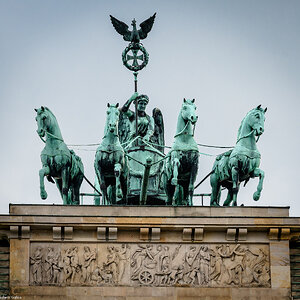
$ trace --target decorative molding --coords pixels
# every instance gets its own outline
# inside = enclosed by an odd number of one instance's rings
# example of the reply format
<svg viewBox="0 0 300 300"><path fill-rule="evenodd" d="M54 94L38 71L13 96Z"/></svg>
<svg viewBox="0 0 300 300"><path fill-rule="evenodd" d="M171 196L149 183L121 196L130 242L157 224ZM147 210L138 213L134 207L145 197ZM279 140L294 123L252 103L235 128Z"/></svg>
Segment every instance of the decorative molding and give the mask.
<svg viewBox="0 0 300 300"><path fill-rule="evenodd" d="M18 239L19 235L19 226L10 226L10 239Z"/></svg>
<svg viewBox="0 0 300 300"><path fill-rule="evenodd" d="M62 236L61 234L62 232L62 228L60 227L53 227L53 240L61 240Z"/></svg>
<svg viewBox="0 0 300 300"><path fill-rule="evenodd" d="M106 240L106 227L97 227L97 239L100 240Z"/></svg>
<svg viewBox="0 0 300 300"><path fill-rule="evenodd" d="M184 241L191 241L192 239L192 228L183 228L183 232L182 239Z"/></svg>
<svg viewBox="0 0 300 300"><path fill-rule="evenodd" d="M269 239L272 240L278 240L279 236L279 229L277 228L270 228L269 233Z"/></svg>
<svg viewBox="0 0 300 300"><path fill-rule="evenodd" d="M247 228L239 228L238 240L241 241L246 241L247 239Z"/></svg>
<svg viewBox="0 0 300 300"><path fill-rule="evenodd" d="M149 240L149 228L147 228L141 227L140 230L140 240Z"/></svg>
<svg viewBox="0 0 300 300"><path fill-rule="evenodd" d="M160 235L161 229L156 227L154 227L152 228L151 239L153 241L159 241L160 239Z"/></svg>
<svg viewBox="0 0 300 300"><path fill-rule="evenodd" d="M117 240L117 227L109 227L108 230L108 239L111 240Z"/></svg>
<svg viewBox="0 0 300 300"><path fill-rule="evenodd" d="M204 229L202 228L195 228L194 239L194 241L202 241L204 236Z"/></svg>
<svg viewBox="0 0 300 300"><path fill-rule="evenodd" d="M235 241L236 237L236 232L237 232L236 228L229 228L227 229L226 240L231 241Z"/></svg>
<svg viewBox="0 0 300 300"><path fill-rule="evenodd" d="M281 228L281 234L280 238L283 240L289 240L290 238L290 228Z"/></svg>
<svg viewBox="0 0 300 300"><path fill-rule="evenodd" d="M72 240L73 238L73 227L64 227L64 239L67 240Z"/></svg>

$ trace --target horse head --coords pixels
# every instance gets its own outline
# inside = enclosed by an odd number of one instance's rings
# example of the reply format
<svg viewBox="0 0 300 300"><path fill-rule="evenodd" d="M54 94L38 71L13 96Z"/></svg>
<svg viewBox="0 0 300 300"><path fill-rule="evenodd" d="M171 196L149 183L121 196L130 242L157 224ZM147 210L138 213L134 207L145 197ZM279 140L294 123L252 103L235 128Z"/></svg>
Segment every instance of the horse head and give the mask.
<svg viewBox="0 0 300 300"><path fill-rule="evenodd" d="M38 134L41 138L44 137L46 133L54 135L59 139L61 139L61 134L56 118L49 108L42 106L41 107L37 109L33 109L37 112L36 120L38 128L37 131Z"/></svg>
<svg viewBox="0 0 300 300"><path fill-rule="evenodd" d="M43 105L39 108L34 110L37 112L36 120L37 124L38 127L37 132L40 137L44 137L45 136L45 132L48 131L50 126L51 120L49 120L49 116L47 108L46 109Z"/></svg>
<svg viewBox="0 0 300 300"><path fill-rule="evenodd" d="M118 102L116 105L112 105L108 103L107 106L108 107L107 111L106 130L105 134L109 133L108 132L112 133L117 134L118 130L118 124L120 112L118 108L119 104Z"/></svg>
<svg viewBox="0 0 300 300"><path fill-rule="evenodd" d="M252 133L259 138L262 134L264 131L265 114L267 110L267 108L263 109L260 105L248 112L244 119L242 121L240 127L238 131L238 135L237 140L239 141L251 135Z"/></svg>
<svg viewBox="0 0 300 300"><path fill-rule="evenodd" d="M198 117L196 114L196 107L194 103L195 101L195 99L189 100L191 99L186 99L184 98L181 111L181 116L185 122L185 123L190 122L194 125L197 121Z"/></svg>
<svg viewBox="0 0 300 300"><path fill-rule="evenodd" d="M260 136L264 131L265 114L267 110L267 108L263 109L260 105L255 108L251 110L248 116L247 121L248 124L253 131L256 136Z"/></svg>

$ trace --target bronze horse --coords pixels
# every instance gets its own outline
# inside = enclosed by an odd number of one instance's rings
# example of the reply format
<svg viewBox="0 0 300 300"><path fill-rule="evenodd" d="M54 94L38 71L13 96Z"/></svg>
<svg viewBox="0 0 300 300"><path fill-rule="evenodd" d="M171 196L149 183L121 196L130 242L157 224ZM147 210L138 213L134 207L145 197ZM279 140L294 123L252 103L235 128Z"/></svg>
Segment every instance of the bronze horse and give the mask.
<svg viewBox="0 0 300 300"><path fill-rule="evenodd" d="M103 196L103 204L117 204L119 202L127 203L127 177L128 169L127 160L123 148L120 143L118 132L118 124L120 112L118 108L119 104L113 105L108 104L107 115L104 136L102 142L96 152L94 165L96 174Z"/></svg>
<svg viewBox="0 0 300 300"><path fill-rule="evenodd" d="M261 105L249 111L241 123L238 134L236 146L231 150L218 156L215 161L210 179L212 189L211 198L211 206L219 206L221 187L222 186L228 189L228 195L223 205L228 206L231 204L236 207L237 203L237 195L239 188L241 182L245 181L245 186L250 178L259 177L259 183L256 191L253 195L253 199L258 202L263 187L264 171L259 168L261 155L257 148L256 144L260 136L264 131L265 114L268 108L262 110Z"/></svg>
<svg viewBox="0 0 300 300"><path fill-rule="evenodd" d="M81 159L77 156L73 150L69 150L63 140L56 118L49 108L43 106L35 110L37 113L36 119L38 127L37 132L41 139L45 142L45 146L41 153L42 168L39 172L40 180L40 194L42 199L46 199L47 195L44 184L45 175L50 182L54 183L53 177L55 181L65 205L69 204L78 205L79 203L79 191L84 175L83 165ZM46 135L46 140L42 139Z"/></svg>
<svg viewBox="0 0 300 300"><path fill-rule="evenodd" d="M168 154L164 166L164 172L163 177L166 194L168 199L166 204L173 205L187 205L192 206L193 204L192 200L194 189L194 183L196 179L198 168L198 162L199 154L198 147L194 139L194 128L198 118L195 113L196 107L193 100L188 100L184 99L182 107L178 117L177 128L173 145L170 152Z"/></svg>

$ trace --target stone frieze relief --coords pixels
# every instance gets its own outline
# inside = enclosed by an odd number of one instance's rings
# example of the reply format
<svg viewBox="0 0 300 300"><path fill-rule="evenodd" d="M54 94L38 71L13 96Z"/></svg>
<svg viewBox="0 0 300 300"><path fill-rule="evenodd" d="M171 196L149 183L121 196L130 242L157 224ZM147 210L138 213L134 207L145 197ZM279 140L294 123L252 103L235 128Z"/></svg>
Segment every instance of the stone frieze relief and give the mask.
<svg viewBox="0 0 300 300"><path fill-rule="evenodd" d="M87 286L123 285L128 286L172 286L235 287L270 287L269 249L267 245L231 244L148 244L144 243L138 244L108 244L32 243L30 257L30 285Z"/></svg>

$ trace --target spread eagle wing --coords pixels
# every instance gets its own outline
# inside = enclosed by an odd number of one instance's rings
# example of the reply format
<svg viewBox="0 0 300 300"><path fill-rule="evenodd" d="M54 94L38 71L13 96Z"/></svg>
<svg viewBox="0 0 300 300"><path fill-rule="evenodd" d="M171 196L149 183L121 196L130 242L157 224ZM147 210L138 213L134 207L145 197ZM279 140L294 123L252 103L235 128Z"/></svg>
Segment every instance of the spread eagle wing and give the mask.
<svg viewBox="0 0 300 300"><path fill-rule="evenodd" d="M155 14L140 24L141 29L138 31L140 39L144 39L148 36L147 35L151 30L155 19L156 13L153 13Z"/></svg>
<svg viewBox="0 0 300 300"><path fill-rule="evenodd" d="M128 25L121 21L120 21L111 15L110 14L110 18L113 25L115 29L119 34L123 36L123 39L126 41L131 41L131 33L128 29Z"/></svg>

